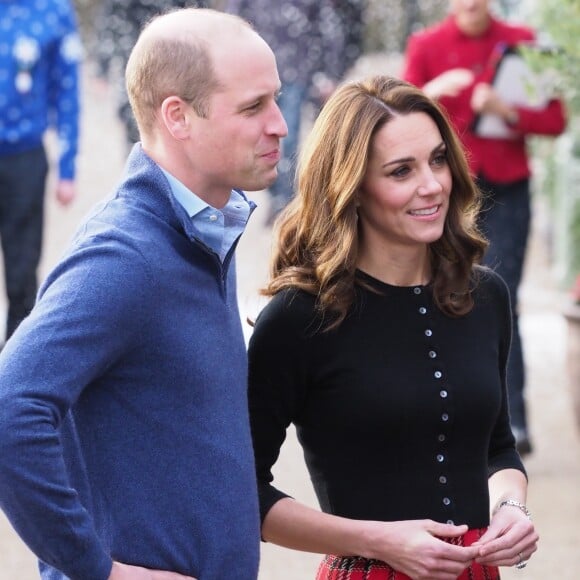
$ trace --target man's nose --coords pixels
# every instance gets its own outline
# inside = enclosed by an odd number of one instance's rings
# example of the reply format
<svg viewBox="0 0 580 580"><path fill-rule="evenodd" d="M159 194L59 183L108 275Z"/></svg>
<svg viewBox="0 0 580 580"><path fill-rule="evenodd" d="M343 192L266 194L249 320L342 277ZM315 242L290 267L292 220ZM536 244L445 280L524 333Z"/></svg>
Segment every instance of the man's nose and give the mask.
<svg viewBox="0 0 580 580"><path fill-rule="evenodd" d="M281 138L286 137L288 133L288 127L286 122L277 103L274 103L270 121L269 120L268 130L269 134L276 135Z"/></svg>

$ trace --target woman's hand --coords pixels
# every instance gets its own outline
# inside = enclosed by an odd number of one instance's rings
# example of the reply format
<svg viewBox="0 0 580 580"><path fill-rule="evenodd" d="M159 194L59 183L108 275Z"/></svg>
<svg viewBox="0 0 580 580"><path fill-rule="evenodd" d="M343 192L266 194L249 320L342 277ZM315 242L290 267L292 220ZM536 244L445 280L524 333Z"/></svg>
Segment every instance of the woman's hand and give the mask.
<svg viewBox="0 0 580 580"><path fill-rule="evenodd" d="M539 537L532 521L518 507L506 505L496 511L492 518L489 528L479 541L472 545L479 547L479 554L475 561L479 563L492 566L513 566L527 561L536 550Z"/></svg>
<svg viewBox="0 0 580 580"><path fill-rule="evenodd" d="M477 113L493 114L500 117L507 123L513 125L520 118L516 108L502 100L492 86L486 83L478 83L475 87L472 94L471 103L472 110Z"/></svg>
<svg viewBox="0 0 580 580"><path fill-rule="evenodd" d="M385 523L372 521L373 528L370 532L369 544L374 546L371 553L364 556L385 561L395 569L406 574L415 580L455 580L473 561L478 555L479 548L457 546L444 541L443 538L454 538L462 535L468 530L466 525L459 526L439 523L430 520L412 520Z"/></svg>
<svg viewBox="0 0 580 580"><path fill-rule="evenodd" d="M296 550L324 554L337 554L343 556L359 556L386 562L396 570L406 574L415 580L455 580L474 560L479 554L480 547L466 547L454 545L444 540L460 537L467 532L468 527L439 523L428 519L385 522L352 519L320 512L290 498L283 498L274 504L265 517L262 527L262 537L267 541Z"/></svg>

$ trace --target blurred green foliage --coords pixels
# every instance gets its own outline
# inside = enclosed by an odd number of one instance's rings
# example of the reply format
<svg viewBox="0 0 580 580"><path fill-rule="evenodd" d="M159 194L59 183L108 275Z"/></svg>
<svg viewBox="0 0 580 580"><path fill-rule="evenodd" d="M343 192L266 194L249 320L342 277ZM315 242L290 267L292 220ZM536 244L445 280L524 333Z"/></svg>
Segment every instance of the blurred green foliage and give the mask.
<svg viewBox="0 0 580 580"><path fill-rule="evenodd" d="M556 72L555 79L557 87L565 96L569 111L576 116L580 115L580 0L543 0L536 4L535 18L537 21L536 26L540 33L540 39L546 39L548 51L528 55L533 67L548 68Z"/></svg>
<svg viewBox="0 0 580 580"><path fill-rule="evenodd" d="M580 0L543 0L535 3L534 24L549 50L540 52L528 51L525 55L533 68L553 71L553 80L556 90L565 98L569 120L569 127L567 133L554 150L555 155L542 158L541 153L547 153L541 146L536 149L536 157L540 157L546 166L543 187L548 191L555 221L554 232L556 255L562 282L567 285L572 284L580 275L580 41Z"/></svg>

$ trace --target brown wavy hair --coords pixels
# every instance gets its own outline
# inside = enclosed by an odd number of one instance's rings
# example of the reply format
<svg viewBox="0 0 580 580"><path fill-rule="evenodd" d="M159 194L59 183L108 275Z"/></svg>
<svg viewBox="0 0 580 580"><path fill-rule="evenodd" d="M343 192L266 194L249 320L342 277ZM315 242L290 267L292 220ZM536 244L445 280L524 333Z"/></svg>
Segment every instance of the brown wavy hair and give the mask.
<svg viewBox="0 0 580 580"><path fill-rule="evenodd" d="M480 203L480 193L471 177L463 149L442 109L420 90L405 81L387 76L376 76L363 81L347 83L338 88L324 106L303 146L299 157L296 178L296 195L278 219L275 227L277 237L272 260L270 281L262 291L264 295L271 296L287 288L298 288L317 296L317 307L329 322L325 329L337 327L346 316L353 302L357 280L358 233L356 205L356 193L365 175L373 139L377 132L396 116L419 112L426 113L436 123L447 149L447 158L452 177L452 188L442 237L429 245L434 299L438 307L449 316L457 317L468 313L473 307L472 291L476 280L474 265L480 261L487 244L475 225Z"/></svg>

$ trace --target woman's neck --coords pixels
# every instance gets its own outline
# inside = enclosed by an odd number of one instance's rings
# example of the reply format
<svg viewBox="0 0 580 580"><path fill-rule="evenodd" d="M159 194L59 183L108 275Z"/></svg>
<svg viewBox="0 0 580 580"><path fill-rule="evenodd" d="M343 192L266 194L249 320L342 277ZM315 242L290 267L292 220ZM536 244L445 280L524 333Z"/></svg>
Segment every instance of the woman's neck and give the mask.
<svg viewBox="0 0 580 580"><path fill-rule="evenodd" d="M361 249L357 262L357 268L380 281L395 286L404 286L427 285L431 280L431 269L429 257L428 245L412 248L406 248L395 252L377 251Z"/></svg>

